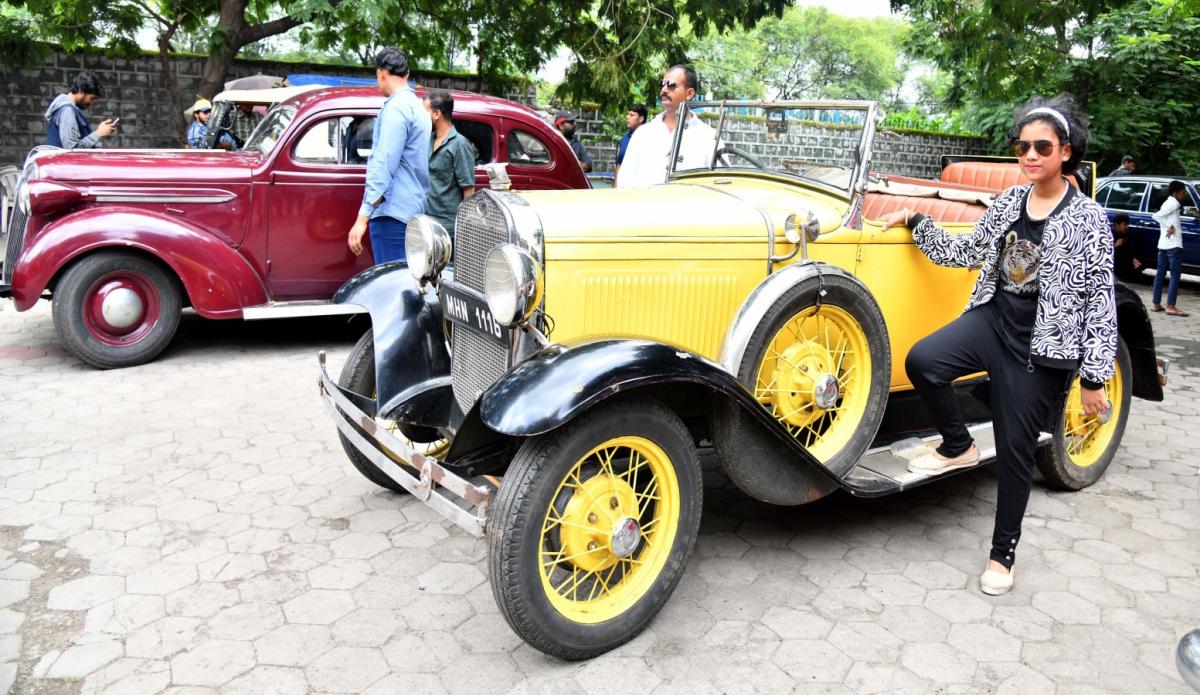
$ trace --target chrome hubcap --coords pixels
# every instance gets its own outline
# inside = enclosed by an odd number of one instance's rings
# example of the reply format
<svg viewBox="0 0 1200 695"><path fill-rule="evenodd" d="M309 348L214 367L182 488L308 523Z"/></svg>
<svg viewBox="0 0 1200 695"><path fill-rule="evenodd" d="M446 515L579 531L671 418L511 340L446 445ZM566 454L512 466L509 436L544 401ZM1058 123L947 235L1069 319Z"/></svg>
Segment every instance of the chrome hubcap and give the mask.
<svg viewBox="0 0 1200 695"><path fill-rule="evenodd" d="M836 404L840 390L838 381L835 376L827 374L817 379L814 385L814 400L817 406L822 409L828 409L832 407Z"/></svg>
<svg viewBox="0 0 1200 695"><path fill-rule="evenodd" d="M636 549L641 535L640 526L636 520L630 517L626 517L618 521L612 533L610 541L610 548L613 554L620 558L628 557Z"/></svg>
<svg viewBox="0 0 1200 695"><path fill-rule="evenodd" d="M101 312L104 322L115 329L130 328L139 322L144 312L144 304L138 293L131 289L124 287L119 287L110 291L104 296L101 306Z"/></svg>

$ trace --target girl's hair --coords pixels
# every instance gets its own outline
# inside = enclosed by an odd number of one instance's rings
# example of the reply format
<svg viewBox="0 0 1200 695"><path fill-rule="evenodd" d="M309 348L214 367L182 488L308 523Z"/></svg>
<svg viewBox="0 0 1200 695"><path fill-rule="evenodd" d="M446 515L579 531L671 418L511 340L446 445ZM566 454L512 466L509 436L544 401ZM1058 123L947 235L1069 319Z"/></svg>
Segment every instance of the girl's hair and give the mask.
<svg viewBox="0 0 1200 695"><path fill-rule="evenodd" d="M1069 143L1071 147L1071 157L1062 164L1062 174L1072 174L1086 154L1090 140L1090 135L1087 117L1076 104L1072 96L1064 93L1051 98L1034 96L1016 111L1008 135L1009 145L1019 139L1022 128L1033 122L1042 122L1053 128L1061 143ZM1062 115L1069 126L1069 133L1060 121L1051 114L1041 111L1030 114L1034 109L1050 109Z"/></svg>

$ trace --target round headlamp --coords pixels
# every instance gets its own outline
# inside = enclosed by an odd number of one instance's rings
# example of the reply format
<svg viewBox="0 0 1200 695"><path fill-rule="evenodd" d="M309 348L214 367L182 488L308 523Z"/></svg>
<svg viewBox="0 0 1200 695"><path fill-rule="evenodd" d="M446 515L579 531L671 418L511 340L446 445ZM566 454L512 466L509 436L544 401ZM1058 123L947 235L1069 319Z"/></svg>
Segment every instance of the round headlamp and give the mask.
<svg viewBox="0 0 1200 695"><path fill-rule="evenodd" d="M541 302L543 287L540 265L529 254L512 244L503 244L496 247L488 254L485 265L485 292L490 311L497 322L505 326L513 326L527 321Z"/></svg>
<svg viewBox="0 0 1200 695"><path fill-rule="evenodd" d="M450 235L443 225L427 215L416 215L408 223L405 236L405 253L410 271L414 277L420 281L427 281L435 278L448 263L451 255L452 243Z"/></svg>

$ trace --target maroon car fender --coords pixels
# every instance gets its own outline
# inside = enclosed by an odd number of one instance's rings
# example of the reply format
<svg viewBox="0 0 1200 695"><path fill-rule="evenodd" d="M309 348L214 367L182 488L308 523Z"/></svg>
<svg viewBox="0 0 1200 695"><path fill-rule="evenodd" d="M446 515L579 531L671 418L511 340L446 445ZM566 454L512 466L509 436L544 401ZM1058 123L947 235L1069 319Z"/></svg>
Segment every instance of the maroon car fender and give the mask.
<svg viewBox="0 0 1200 695"><path fill-rule="evenodd" d="M193 309L206 318L239 318L243 307L266 303L267 292L259 276L236 250L220 239L176 216L126 207L86 208L54 221L34 234L19 257L13 276L12 293L16 309L23 312L33 306L56 274L74 259L99 249L137 249L162 261L181 280Z"/></svg>

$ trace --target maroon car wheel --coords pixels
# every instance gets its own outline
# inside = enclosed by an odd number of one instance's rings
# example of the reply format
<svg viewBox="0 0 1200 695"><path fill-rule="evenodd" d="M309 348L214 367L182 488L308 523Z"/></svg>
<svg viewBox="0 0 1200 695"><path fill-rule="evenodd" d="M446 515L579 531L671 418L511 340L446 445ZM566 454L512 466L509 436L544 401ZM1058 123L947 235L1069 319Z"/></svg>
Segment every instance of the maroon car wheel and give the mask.
<svg viewBox="0 0 1200 695"><path fill-rule="evenodd" d="M148 362L158 355L172 339L178 325L181 303L181 293L176 279L154 261L134 254L106 251L84 257L68 268L54 291L53 314L56 330L65 347L89 365L104 369L125 367Z"/></svg>

